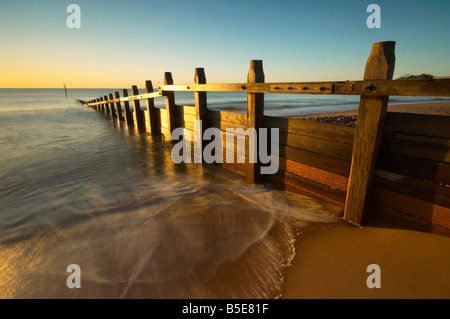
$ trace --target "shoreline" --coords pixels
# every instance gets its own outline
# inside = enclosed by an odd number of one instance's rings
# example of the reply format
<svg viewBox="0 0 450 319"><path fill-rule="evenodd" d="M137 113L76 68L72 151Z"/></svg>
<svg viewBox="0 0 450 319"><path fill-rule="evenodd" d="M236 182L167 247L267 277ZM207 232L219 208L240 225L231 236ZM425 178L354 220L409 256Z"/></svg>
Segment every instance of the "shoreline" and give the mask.
<svg viewBox="0 0 450 319"><path fill-rule="evenodd" d="M285 282L282 295L283 299L313 298L318 299L385 299L409 298L416 299L446 299L450 298L450 238L435 234L405 229L372 221L362 227L358 227L342 220L332 224L315 224L303 229L295 244L295 256L291 264L285 271ZM450 116L450 102L437 102L433 103L388 105L388 112L399 112ZM347 111L291 116L289 118L352 126L357 120L357 109ZM366 282L371 273L366 272L369 264L376 264L380 266L380 276L381 288L368 288Z"/></svg>

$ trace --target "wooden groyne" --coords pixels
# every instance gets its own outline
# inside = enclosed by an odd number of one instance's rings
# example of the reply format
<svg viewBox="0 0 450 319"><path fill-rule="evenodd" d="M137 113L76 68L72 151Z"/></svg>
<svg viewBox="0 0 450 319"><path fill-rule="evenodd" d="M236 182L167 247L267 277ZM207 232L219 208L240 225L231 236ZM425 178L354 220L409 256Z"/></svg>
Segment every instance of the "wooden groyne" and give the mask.
<svg viewBox="0 0 450 319"><path fill-rule="evenodd" d="M131 96L125 88L120 96L119 91L90 101L84 105L110 115L111 119L124 122L129 126L170 140L174 128L183 127L194 134L194 120L202 120L202 130L211 127L219 128L225 135L226 128L279 128L279 170L274 174L260 175L259 162L251 163L248 159L248 148L245 163L223 163L219 165L246 176L248 183L267 182L277 187L292 192L320 198L341 206L343 218L356 224L362 224L366 217L380 218L421 230L450 236L450 122L448 116L411 114L387 112L388 99L390 95L401 96L450 96L450 80L392 80L395 61L395 42L382 42L374 44L366 65L363 81L265 83L262 61L256 60L251 61L247 83L207 84L204 68L195 69L194 84L174 85L171 73L166 71L163 84L155 93L151 81L145 83L146 93L140 95L136 86L132 86ZM360 95L357 128L264 115L264 97L265 93ZM230 112L210 110L207 105L207 92L245 92L247 96L247 114ZM195 107L176 105L175 92L195 92ZM165 109L155 108L154 98L165 98ZM140 100L146 101L146 110L141 109ZM225 138L222 152L227 153Z"/></svg>

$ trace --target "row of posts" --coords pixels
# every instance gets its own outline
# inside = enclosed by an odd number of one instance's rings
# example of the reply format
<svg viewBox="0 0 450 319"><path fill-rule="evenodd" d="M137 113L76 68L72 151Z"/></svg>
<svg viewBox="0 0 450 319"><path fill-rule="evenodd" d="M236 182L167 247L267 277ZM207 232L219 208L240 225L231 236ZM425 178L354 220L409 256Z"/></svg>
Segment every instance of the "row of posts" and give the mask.
<svg viewBox="0 0 450 319"><path fill-rule="evenodd" d="M363 212L368 209L370 203L371 189L375 173L378 154L388 102L388 96L366 96L362 95L360 101L358 116L358 123L355 133L350 174L345 207L344 218L357 224L361 224ZM373 43L371 52L366 64L364 75L364 80L390 80L393 76L395 61L395 42L391 41ZM133 100L134 112L130 111L128 102L124 102L124 119L121 114L120 102L116 102L117 114L111 102L105 105L96 105L97 109L101 110L129 123L134 122L138 128L146 127L145 123L144 112L140 110L139 100ZM247 127L258 129L264 126L264 93L247 93ZM162 95L165 96L169 139L171 139L171 132L182 123L183 114L179 114L181 108L175 106L174 91L162 91ZM147 115L151 134L161 135L161 116L152 99L147 99ZM202 130L207 129L207 109L206 92L195 92L196 120L202 120ZM265 83L264 75L261 60L251 60L247 83ZM246 159L247 175L247 182L252 183L260 182L262 179L260 174L259 163L250 163ZM204 69L199 67L195 72L194 84L206 84ZM164 78L164 85L173 85L171 72L166 72ZM153 93L151 81L146 81L146 93ZM105 96L90 102L97 102L114 99L110 93L109 98ZM132 95L139 95L137 87L132 86ZM124 88L123 97L128 96L128 92ZM119 98L119 93L115 91L115 98ZM255 144L258 145L257 138Z"/></svg>
<svg viewBox="0 0 450 319"><path fill-rule="evenodd" d="M133 104L133 112L130 108L129 101L124 101L124 108L122 116L121 102L113 102L109 103L92 105L92 107L111 116L114 119L125 122L128 126L135 126L138 130L150 132L153 135L161 135L161 120L160 109L155 107L153 98L146 99L147 107L146 111L141 111L139 98L132 100ZM264 108L264 93L247 93L247 127L252 127L257 130L263 126ZM180 127L183 118L182 109L175 104L175 96L174 91L162 91L162 95L165 97L168 129L168 139L171 140L171 133L175 128ZM196 120L200 120L202 133L208 128L208 124L207 93L203 91L195 91L195 108ZM263 65L261 60L251 60L247 80L248 83L264 83ZM247 183L254 183L261 182L260 167L260 163L251 163L247 160ZM206 84L206 78L204 68L196 68L194 78L194 84ZM120 98L119 92L115 92L114 97L112 93L87 102L86 104L107 101ZM164 85L173 85L173 80L171 72L165 72L164 77ZM153 86L151 80L145 81L145 93L153 93ZM132 96L140 95L137 86L133 85L131 90ZM122 97L128 97L128 90L123 88L122 93Z"/></svg>

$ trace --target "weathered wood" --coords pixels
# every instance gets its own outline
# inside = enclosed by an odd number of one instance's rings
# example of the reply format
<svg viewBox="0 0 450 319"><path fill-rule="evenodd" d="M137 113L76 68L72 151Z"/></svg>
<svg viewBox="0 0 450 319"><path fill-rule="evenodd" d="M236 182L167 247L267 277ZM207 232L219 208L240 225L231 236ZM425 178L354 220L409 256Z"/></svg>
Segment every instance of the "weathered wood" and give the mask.
<svg viewBox="0 0 450 319"><path fill-rule="evenodd" d="M212 110L208 110L208 119L211 120L225 121L233 123L241 124L243 128L248 126L247 125L247 116L246 114L238 113L223 111Z"/></svg>
<svg viewBox="0 0 450 319"><path fill-rule="evenodd" d="M322 184L317 183L313 181L305 179L283 170L278 170L278 172L274 174L270 174L264 175L264 180L277 188L283 189L290 192L315 198L323 199L338 205L343 205L345 201L345 193L337 190L334 190Z"/></svg>
<svg viewBox="0 0 450 319"><path fill-rule="evenodd" d="M403 228L405 228L425 232L434 233L443 236L450 237L450 229L439 226L418 218L411 215L405 214L396 210L384 206L380 204L375 202L372 206L370 217L375 218L378 222L382 222L393 226L398 225Z"/></svg>
<svg viewBox="0 0 450 319"><path fill-rule="evenodd" d="M374 202L379 203L384 206L394 209L405 214L414 216L437 225L450 229L450 208L428 202L406 195L383 188L379 187L374 187L373 193L374 195Z"/></svg>
<svg viewBox="0 0 450 319"><path fill-rule="evenodd" d="M197 124L201 127L196 127L194 140L195 139L199 149L195 154L195 162L201 162L200 159L203 159L202 153L203 155L204 146L202 138L204 132L209 126L207 118L207 92L195 92L195 107ZM206 78L204 68L196 68L194 76L194 84L206 84ZM198 153L201 152L201 154Z"/></svg>
<svg viewBox="0 0 450 319"><path fill-rule="evenodd" d="M450 163L437 162L412 156L406 156L401 154L384 151L382 151L377 162L377 168L403 175L412 177L427 181L431 181L445 185L450 185Z"/></svg>
<svg viewBox="0 0 450 319"><path fill-rule="evenodd" d="M281 145L285 145L293 147L299 149L305 150L319 154L325 155L333 157L344 160L350 161L352 157L352 152L353 146L349 144L311 137L310 136L294 134L295 133L288 133L281 131L279 134L279 142Z"/></svg>
<svg viewBox="0 0 450 319"><path fill-rule="evenodd" d="M110 106L111 114L113 118L116 117L117 117L114 105L114 103L112 102L109 103ZM109 95L109 99L111 102L114 98L112 93L110 93Z"/></svg>
<svg viewBox="0 0 450 319"><path fill-rule="evenodd" d="M149 118L147 125L146 125L149 129L150 133L153 135L161 135L161 120L160 109L155 107L153 98L148 98L150 99L146 99L147 105L147 111L146 109L148 120ZM153 93L153 86L151 81L147 79L146 84L146 93Z"/></svg>
<svg viewBox="0 0 450 319"><path fill-rule="evenodd" d="M259 128L263 127L264 107L264 93L247 93L247 128L254 128L258 132ZM258 133L253 139L254 145L250 145L252 139L246 138L248 147L247 148L248 155L247 158L248 161L247 166L247 182L252 184L261 182L260 165L257 153L258 139ZM247 78L247 83L264 83L264 76L262 60L251 60L250 67ZM250 159L250 157L254 158L254 164Z"/></svg>
<svg viewBox="0 0 450 319"><path fill-rule="evenodd" d="M361 224L362 217L364 210L369 208L371 193L371 188L377 160L379 147L381 140L388 101L389 96L376 96L374 97L361 95L358 116L358 123L356 128L352 158L352 163L347 194L344 218L356 224ZM395 61L395 42L380 42L374 44L366 65L364 76L364 80L379 79L392 79Z"/></svg>
<svg viewBox="0 0 450 319"><path fill-rule="evenodd" d="M168 137L171 141L172 137L172 133L174 129L178 127L178 112L176 112L175 105L175 99L174 92L163 92L164 97L165 95L166 103L166 108L167 120L169 135ZM164 77L164 84L167 85L171 85L173 84L173 80L171 72L165 72Z"/></svg>
<svg viewBox="0 0 450 319"><path fill-rule="evenodd" d="M122 112L121 103L120 101L116 101L115 104L116 104L117 114L118 123L120 124L120 121L124 121L123 113ZM115 98L116 100L120 98L120 96L119 92L116 91L115 94Z"/></svg>
<svg viewBox="0 0 450 319"><path fill-rule="evenodd" d="M264 116L264 123L267 128L278 128L282 131L324 139L353 145L355 129L352 127L323 123L314 122L303 120L269 116Z"/></svg>
<svg viewBox="0 0 450 319"><path fill-rule="evenodd" d="M375 185L410 196L432 203L433 203L450 208L450 187L430 181L426 181L411 177L402 175L379 169L377 169L375 179Z"/></svg>
<svg viewBox="0 0 450 319"><path fill-rule="evenodd" d="M361 81L301 82L258 83L241 83L209 84L197 85L193 84L183 85L166 85L158 87L160 90L169 91L192 91L215 92L235 92L258 93L278 93L301 94L322 94L345 95L357 95L378 96L382 95L393 96L450 96L450 79L414 80L401 80L365 79Z"/></svg>
<svg viewBox="0 0 450 319"><path fill-rule="evenodd" d="M102 103L100 106L100 110L102 113L106 113L106 110L104 102L104 98L102 97L98 98L100 99L100 103Z"/></svg>
<svg viewBox="0 0 450 319"><path fill-rule="evenodd" d="M441 138L403 134L400 133L384 132L381 148L381 152L390 152L395 153L428 159L438 162L443 162L450 163L450 140Z"/></svg>
<svg viewBox="0 0 450 319"><path fill-rule="evenodd" d="M141 110L140 105L140 101L137 99L132 101L134 110L133 115L133 119L135 126L138 130L145 130L145 125L144 112ZM140 94L136 85L132 85L132 95L135 96Z"/></svg>
<svg viewBox="0 0 450 319"><path fill-rule="evenodd" d="M105 105L104 103L105 110L105 114L109 115L110 113L110 106L108 102L107 103L108 99L109 101L108 96L105 95L104 98Z"/></svg>
<svg viewBox="0 0 450 319"><path fill-rule="evenodd" d="M133 119L133 115L131 111L130 112L129 103L127 99L125 102L124 100L124 116L127 126L133 126L134 124ZM122 92L123 97L128 97L128 91L127 89L123 89L123 94Z"/></svg>
<svg viewBox="0 0 450 319"><path fill-rule="evenodd" d="M348 178L340 175L336 174L301 163L293 161L289 159L279 158L279 168L285 171L301 177L305 179L313 181L317 183L322 184L334 189L344 192L347 190Z"/></svg>
<svg viewBox="0 0 450 319"><path fill-rule="evenodd" d="M317 168L331 172L342 176L349 177L351 162L348 160L344 160L308 151L302 150L288 146L280 144L279 149L279 154L280 158L284 158L301 163Z"/></svg>
<svg viewBox="0 0 450 319"><path fill-rule="evenodd" d="M384 131L397 132L414 135L426 136L444 138L450 139L450 116L440 115L418 114L405 113L387 112Z"/></svg>

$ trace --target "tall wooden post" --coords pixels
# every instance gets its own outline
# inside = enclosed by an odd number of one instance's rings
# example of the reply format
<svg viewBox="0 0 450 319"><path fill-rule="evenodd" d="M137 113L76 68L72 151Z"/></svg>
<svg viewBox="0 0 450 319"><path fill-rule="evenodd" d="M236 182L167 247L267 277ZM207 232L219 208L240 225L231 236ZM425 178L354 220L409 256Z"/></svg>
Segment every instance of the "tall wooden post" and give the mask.
<svg viewBox="0 0 450 319"><path fill-rule="evenodd" d="M196 128L194 139L196 140L196 144L199 148L198 150L194 150L195 157L194 158L195 162L201 162L204 147L203 144L202 138L204 131L208 128L207 115L207 92L195 92L195 104L196 118L197 122L202 124ZM194 76L194 84L206 84L206 78L204 68L196 68Z"/></svg>
<svg viewBox="0 0 450 319"><path fill-rule="evenodd" d="M95 109L98 111L99 111L100 105L96 104L98 105L95 105ZM95 101L96 103L100 102L100 98L96 98Z"/></svg>
<svg viewBox="0 0 450 319"><path fill-rule="evenodd" d="M105 103L104 105L105 109L105 114L110 114L110 110L109 103ZM108 98L105 94L104 99L105 102L108 101Z"/></svg>
<svg viewBox="0 0 450 319"><path fill-rule="evenodd" d="M121 123L119 122L124 120L124 118L122 114L121 104L120 102L116 102L117 116L118 123L120 124ZM118 93L116 90L115 95L115 99L119 99L120 97L119 91Z"/></svg>
<svg viewBox="0 0 450 319"><path fill-rule="evenodd" d="M264 93L247 93L247 128L254 128L256 132L263 126L264 106ZM247 176L247 183L257 183L261 182L260 165L258 155L256 154L256 163L253 163L249 158L255 156L249 151L253 148L250 147L251 138L246 137L247 143L248 146L246 148L248 156L246 156ZM251 60L247 80L248 83L264 83L265 79L263 68L262 60ZM258 142L257 133L253 139L254 142L253 149L255 153L257 150Z"/></svg>
<svg viewBox="0 0 450 319"><path fill-rule="evenodd" d="M142 110L140 108L140 102L138 99L134 99L136 100L133 100L133 105L134 109L133 116L134 123L136 128L139 130L145 129L145 125L144 114ZM132 95L139 95L139 93L138 89L136 85L132 85Z"/></svg>
<svg viewBox="0 0 450 319"><path fill-rule="evenodd" d="M133 115L130 110L128 101L124 101L124 116L127 126L132 126L133 124ZM128 93L127 89L123 89L122 95L124 96L122 97L128 97Z"/></svg>
<svg viewBox="0 0 450 319"><path fill-rule="evenodd" d="M100 97L100 102L103 104L100 104L100 111L104 113L105 113L105 104L103 103L104 99L103 97Z"/></svg>
<svg viewBox="0 0 450 319"><path fill-rule="evenodd" d="M111 115L113 118L117 116L116 115L114 104L113 102L110 102ZM110 93L109 96L109 100L113 100L114 98L112 93Z"/></svg>
<svg viewBox="0 0 450 319"><path fill-rule="evenodd" d="M356 224L361 224L364 210L369 209L372 185L375 172L379 148L383 130L389 96L367 96L361 95L353 148L352 161L349 181L344 216L344 218ZM392 79L394 70L395 60L395 41L374 43L369 57L366 64L364 75L364 80L388 79Z"/></svg>
<svg viewBox="0 0 450 319"><path fill-rule="evenodd" d="M160 112L159 108L156 108L154 104L154 100L152 97L151 99L147 99L147 111L148 122L146 126L150 128L150 133L153 135L160 135L161 133L161 119ZM151 81L147 79L145 89L146 89L146 93L153 93L153 86Z"/></svg>
<svg viewBox="0 0 450 319"><path fill-rule="evenodd" d="M169 137L170 141L172 138L172 132L178 125L178 120L177 113L175 107L175 99L174 92L170 91L168 91L164 92L164 93L166 101L166 109ZM173 85L173 80L171 72L165 72L164 77L164 85Z"/></svg>

